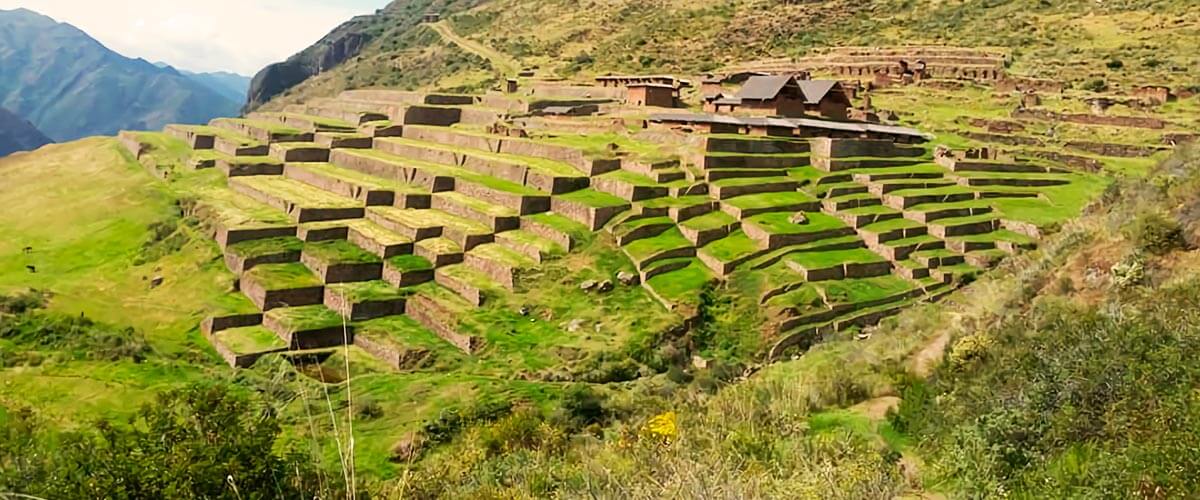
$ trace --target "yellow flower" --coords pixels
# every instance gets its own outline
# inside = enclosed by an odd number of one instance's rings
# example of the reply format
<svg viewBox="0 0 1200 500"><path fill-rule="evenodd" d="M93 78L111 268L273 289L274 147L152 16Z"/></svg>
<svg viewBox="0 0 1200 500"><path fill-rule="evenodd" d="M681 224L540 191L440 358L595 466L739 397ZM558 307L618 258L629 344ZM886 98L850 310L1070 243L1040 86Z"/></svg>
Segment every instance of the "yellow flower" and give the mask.
<svg viewBox="0 0 1200 500"><path fill-rule="evenodd" d="M653 417L647 424L647 430L653 435L667 441L674 439L678 435L677 416L673 410Z"/></svg>

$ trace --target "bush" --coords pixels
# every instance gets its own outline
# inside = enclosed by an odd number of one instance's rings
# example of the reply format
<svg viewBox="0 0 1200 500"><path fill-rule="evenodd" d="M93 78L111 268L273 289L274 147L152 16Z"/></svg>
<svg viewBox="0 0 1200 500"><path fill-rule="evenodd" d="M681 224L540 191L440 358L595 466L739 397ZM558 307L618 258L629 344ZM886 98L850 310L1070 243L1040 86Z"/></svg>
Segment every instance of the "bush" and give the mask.
<svg viewBox="0 0 1200 500"><path fill-rule="evenodd" d="M1182 228L1174 218L1154 211L1139 214L1123 228L1123 235L1133 243L1138 250L1153 254L1164 254L1184 247L1185 243Z"/></svg>
<svg viewBox="0 0 1200 500"><path fill-rule="evenodd" d="M1103 92L1108 91L1109 87L1106 81L1102 79L1094 79L1083 83L1080 89L1093 92Z"/></svg>
<svg viewBox="0 0 1200 500"><path fill-rule="evenodd" d="M602 396L589 386L577 383L566 390L563 397L562 407L574 424L580 427L595 423L604 423L606 412Z"/></svg>
<svg viewBox="0 0 1200 500"><path fill-rule="evenodd" d="M1109 60L1106 64L1106 67L1111 70L1118 70L1124 68L1124 63L1119 59L1113 59Z"/></svg>

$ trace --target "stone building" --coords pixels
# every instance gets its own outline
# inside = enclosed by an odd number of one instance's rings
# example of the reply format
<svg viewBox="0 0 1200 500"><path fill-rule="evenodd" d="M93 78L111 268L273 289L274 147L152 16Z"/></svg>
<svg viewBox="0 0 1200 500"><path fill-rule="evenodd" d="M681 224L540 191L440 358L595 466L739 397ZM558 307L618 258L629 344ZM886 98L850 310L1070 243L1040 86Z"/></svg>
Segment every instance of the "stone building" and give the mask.
<svg viewBox="0 0 1200 500"><path fill-rule="evenodd" d="M656 83L634 83L626 86L627 92L626 104L634 106L667 107L675 107L679 97L677 89L671 85Z"/></svg>

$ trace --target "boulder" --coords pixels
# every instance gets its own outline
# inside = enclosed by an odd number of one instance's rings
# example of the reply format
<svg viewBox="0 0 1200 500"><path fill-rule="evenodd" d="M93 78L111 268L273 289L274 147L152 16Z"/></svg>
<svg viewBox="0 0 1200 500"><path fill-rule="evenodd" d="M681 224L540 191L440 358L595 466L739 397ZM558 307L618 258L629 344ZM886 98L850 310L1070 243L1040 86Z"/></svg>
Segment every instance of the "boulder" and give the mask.
<svg viewBox="0 0 1200 500"><path fill-rule="evenodd" d="M566 328L569 333L576 333L582 328L583 324L583 320L579 319L574 319L569 322Z"/></svg>
<svg viewBox="0 0 1200 500"><path fill-rule="evenodd" d="M411 462L419 456L423 449L426 440L420 435L414 432L410 432L406 434L397 442L392 446L390 461L394 463L404 463Z"/></svg>
<svg viewBox="0 0 1200 500"><path fill-rule="evenodd" d="M630 286L638 284L639 276L635 274L623 271L617 273L616 277L618 282L625 286Z"/></svg>
<svg viewBox="0 0 1200 500"><path fill-rule="evenodd" d="M586 280L580 284L580 289L584 291L591 291L597 287L598 283L594 280Z"/></svg>
<svg viewBox="0 0 1200 500"><path fill-rule="evenodd" d="M805 225L809 223L809 219L804 211L799 211L792 215L789 221L794 224Z"/></svg>
<svg viewBox="0 0 1200 500"><path fill-rule="evenodd" d="M605 280L598 286L597 291L600 293L607 293L612 291L615 287L612 281L608 280Z"/></svg>

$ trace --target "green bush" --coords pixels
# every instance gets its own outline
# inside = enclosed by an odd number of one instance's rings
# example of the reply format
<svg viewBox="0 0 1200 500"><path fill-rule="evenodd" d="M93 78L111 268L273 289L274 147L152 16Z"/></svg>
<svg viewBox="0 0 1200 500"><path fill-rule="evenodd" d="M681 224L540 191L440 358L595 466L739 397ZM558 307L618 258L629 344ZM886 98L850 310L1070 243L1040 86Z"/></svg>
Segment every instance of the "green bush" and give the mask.
<svg viewBox="0 0 1200 500"><path fill-rule="evenodd" d="M1124 226L1123 231L1124 236L1132 242L1139 251L1155 254L1162 254L1185 247L1185 243L1181 226L1174 218L1156 211L1142 212Z"/></svg>

